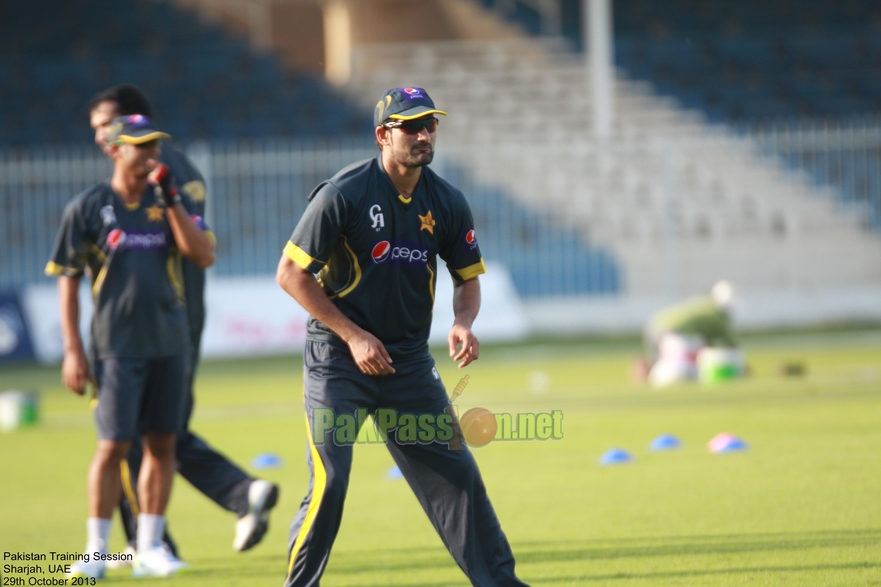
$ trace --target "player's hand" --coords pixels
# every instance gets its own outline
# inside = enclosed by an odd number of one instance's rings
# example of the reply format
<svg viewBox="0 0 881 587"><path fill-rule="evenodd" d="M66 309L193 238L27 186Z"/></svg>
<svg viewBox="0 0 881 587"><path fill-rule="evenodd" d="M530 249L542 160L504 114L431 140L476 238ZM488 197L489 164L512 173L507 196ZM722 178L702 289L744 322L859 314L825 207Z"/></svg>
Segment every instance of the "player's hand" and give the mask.
<svg viewBox="0 0 881 587"><path fill-rule="evenodd" d="M463 368L475 360L479 359L479 341L470 328L460 324L454 324L448 336L449 348L449 353L453 360L459 363L459 369Z"/></svg>
<svg viewBox="0 0 881 587"><path fill-rule="evenodd" d="M88 362L83 352L79 351L71 351L65 353L62 366L62 381L67 388L79 395L83 395L85 391L86 382L90 380Z"/></svg>
<svg viewBox="0 0 881 587"><path fill-rule="evenodd" d="M159 199L169 208L181 201L181 197L178 192L174 184L173 179L168 169L167 165L160 163L148 174L148 182L154 186L154 192Z"/></svg>
<svg viewBox="0 0 881 587"><path fill-rule="evenodd" d="M391 366L392 360L384 346L376 337L365 331L363 331L347 341L354 360L358 367L364 374L371 375L382 375L395 373L395 369Z"/></svg>

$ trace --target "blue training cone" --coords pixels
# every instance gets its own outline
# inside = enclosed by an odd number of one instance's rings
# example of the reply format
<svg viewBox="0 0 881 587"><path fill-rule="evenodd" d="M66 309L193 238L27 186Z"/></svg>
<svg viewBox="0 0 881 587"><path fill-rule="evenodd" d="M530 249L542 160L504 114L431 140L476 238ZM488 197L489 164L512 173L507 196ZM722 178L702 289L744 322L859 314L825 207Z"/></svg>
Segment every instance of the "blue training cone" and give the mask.
<svg viewBox="0 0 881 587"><path fill-rule="evenodd" d="M386 472L386 478L391 480L403 478L403 474L402 473L397 465L395 465Z"/></svg>
<svg viewBox="0 0 881 587"><path fill-rule="evenodd" d="M651 451L659 451L677 449L682 446L682 442L675 436L671 434L662 434L653 440L649 446Z"/></svg>
<svg viewBox="0 0 881 587"><path fill-rule="evenodd" d="M632 462L634 458L628 451L618 448L614 448L607 451L601 456L599 461L601 465L607 465L624 464Z"/></svg>
<svg viewBox="0 0 881 587"><path fill-rule="evenodd" d="M251 467L256 470L275 468L280 468L283 464L283 459L279 456L273 453L265 452L267 453L262 453L255 457L251 462Z"/></svg>

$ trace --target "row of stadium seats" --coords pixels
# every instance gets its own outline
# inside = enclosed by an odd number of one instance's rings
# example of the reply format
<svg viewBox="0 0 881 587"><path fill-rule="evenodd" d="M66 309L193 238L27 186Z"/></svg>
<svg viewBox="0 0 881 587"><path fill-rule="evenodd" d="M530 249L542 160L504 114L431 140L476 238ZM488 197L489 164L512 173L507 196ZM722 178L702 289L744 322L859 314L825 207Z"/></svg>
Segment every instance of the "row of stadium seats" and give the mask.
<svg viewBox="0 0 881 587"><path fill-rule="evenodd" d="M108 0L49 0L40 3L12 2L0 3L0 93L4 98L4 107L0 113L0 147L83 142L91 138L85 122L85 105L96 91L122 82L140 85L152 100L157 120L181 140L205 138L255 138L269 136L316 136L369 130L369 113L333 90L318 76L289 73L274 55L251 51L242 39L237 39L164 1L136 0L121 7Z"/></svg>
<svg viewBox="0 0 881 587"><path fill-rule="evenodd" d="M881 22L881 10L873 0L851 0L845 3L826 2L822 0L708 0L627 0L613 3L612 11L616 34L664 39L682 32L691 35L712 31L715 36L736 36L746 31L777 32L795 27L817 32L831 31L860 24ZM474 0L488 9L492 9L518 24L529 34L536 35L547 29L543 25L540 7L556 3L555 10L563 35L567 36L575 47L581 47L582 0L555 0L549 3L532 0Z"/></svg>
<svg viewBox="0 0 881 587"><path fill-rule="evenodd" d="M616 64L633 79L649 80L657 92L674 98L684 107L700 111L709 122L770 126L776 122L810 118L834 119L881 115L881 4L867 0L833 3L816 0L747 0L736 2L721 0L630 0L613 4ZM867 225L881 230L881 190L878 186L881 163L875 156L853 169L822 161L789 160L784 163L793 171L802 171L819 186L835 185L834 197L843 203L857 202L866 207ZM510 18L519 19L525 29L534 33L542 28L534 21L539 14L525 10L511 10L512 2L482 0L483 5L497 9ZM576 22L581 22L580 0L560 0L561 11L577 14ZM579 42L580 30L573 32L570 41Z"/></svg>
<svg viewBox="0 0 881 587"><path fill-rule="evenodd" d="M865 52L861 57L851 51L832 52L823 48L819 51L824 57L822 62L792 51L774 49L768 39L750 39L760 51L756 55L721 51L716 41L696 42L692 40L666 41L650 42L622 38L616 44L617 61L634 77L651 79L660 92L679 98L685 106L704 110L710 119L717 122L766 119L783 116L860 114L881 112L881 86L878 82L877 64L881 63L881 43L874 52Z"/></svg>

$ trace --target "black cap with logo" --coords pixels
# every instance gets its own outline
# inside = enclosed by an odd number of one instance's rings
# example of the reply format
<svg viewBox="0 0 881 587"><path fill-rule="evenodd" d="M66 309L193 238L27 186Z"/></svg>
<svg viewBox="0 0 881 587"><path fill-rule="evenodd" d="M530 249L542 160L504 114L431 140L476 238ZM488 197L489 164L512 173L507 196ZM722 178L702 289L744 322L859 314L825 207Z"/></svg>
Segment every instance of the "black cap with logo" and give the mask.
<svg viewBox="0 0 881 587"><path fill-rule="evenodd" d="M115 118L112 122L109 129L107 139L108 144L140 144L158 139L167 139L171 138L169 134L156 130L149 117L139 114L132 114Z"/></svg>
<svg viewBox="0 0 881 587"><path fill-rule="evenodd" d="M374 126L379 127L389 120L410 120L423 117L430 114L438 114L447 115L447 113L436 109L433 101L424 89L415 87L393 88L386 91L376 106L374 114Z"/></svg>

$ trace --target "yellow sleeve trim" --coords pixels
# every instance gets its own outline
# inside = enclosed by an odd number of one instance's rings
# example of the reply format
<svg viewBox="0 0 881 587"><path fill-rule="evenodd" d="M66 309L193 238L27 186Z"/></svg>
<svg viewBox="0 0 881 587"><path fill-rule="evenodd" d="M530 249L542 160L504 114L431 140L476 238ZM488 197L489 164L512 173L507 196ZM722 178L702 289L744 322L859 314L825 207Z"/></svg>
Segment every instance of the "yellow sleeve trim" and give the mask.
<svg viewBox="0 0 881 587"><path fill-rule="evenodd" d="M50 276L55 276L60 275L64 272L65 268L51 261L47 263L47 264L44 270L45 275Z"/></svg>
<svg viewBox="0 0 881 587"><path fill-rule="evenodd" d="M45 275L52 276L64 275L70 277L77 277L83 273L75 268L57 264L57 263L50 261L47 264L44 270Z"/></svg>
<svg viewBox="0 0 881 587"><path fill-rule="evenodd" d="M313 258L292 242L288 241L283 251L284 254L303 269L308 270L311 265L317 262L323 265L325 264Z"/></svg>
<svg viewBox="0 0 881 587"><path fill-rule="evenodd" d="M459 275L463 281L466 281L474 278L482 274L486 273L487 269L482 258L478 263L472 265L464 268L455 270Z"/></svg>

